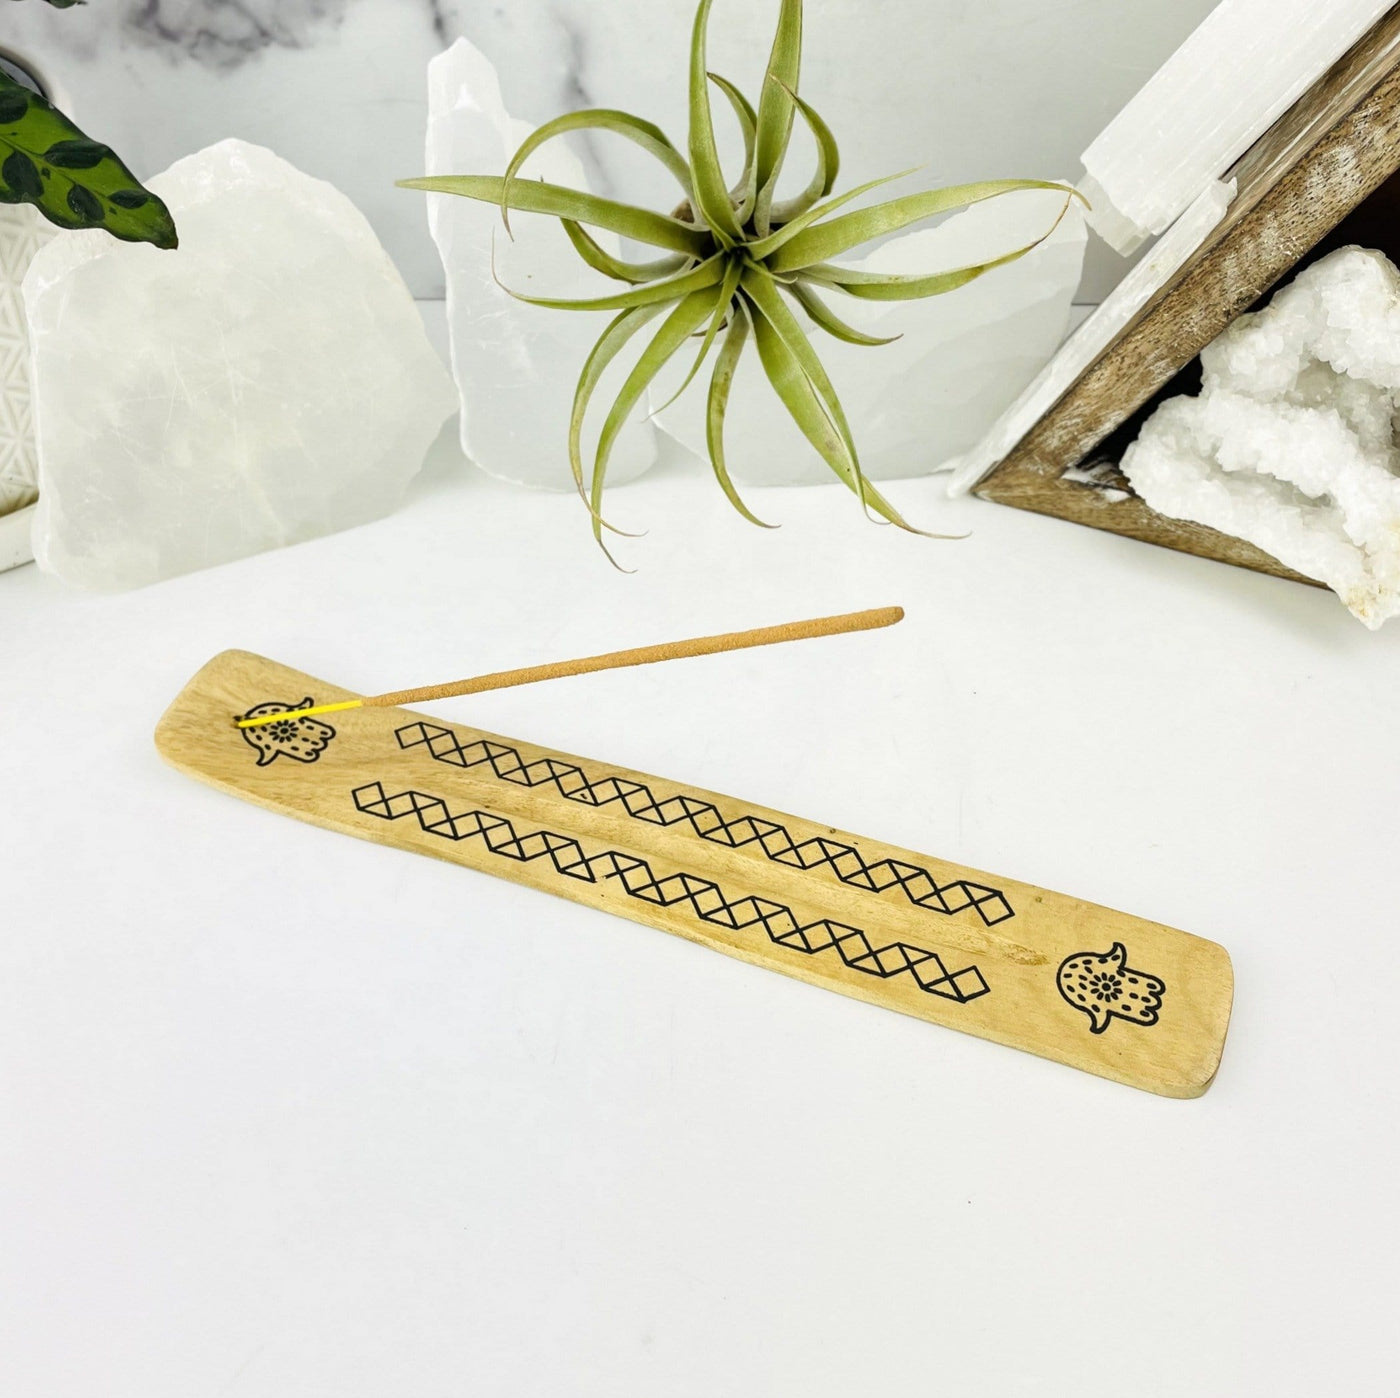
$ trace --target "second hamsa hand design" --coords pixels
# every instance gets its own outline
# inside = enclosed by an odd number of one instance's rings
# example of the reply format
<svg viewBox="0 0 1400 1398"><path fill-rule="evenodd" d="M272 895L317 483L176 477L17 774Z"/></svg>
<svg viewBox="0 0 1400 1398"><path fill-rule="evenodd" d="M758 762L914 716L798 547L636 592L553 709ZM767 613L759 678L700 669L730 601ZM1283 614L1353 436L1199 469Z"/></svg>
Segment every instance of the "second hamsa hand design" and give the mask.
<svg viewBox="0 0 1400 1398"><path fill-rule="evenodd" d="M1102 1034L1114 1017L1148 1027L1157 1023L1166 986L1160 978L1127 966L1127 951L1122 943L1115 942L1107 953L1081 952L1067 958L1060 966L1057 979L1059 991L1067 1003L1089 1016L1092 1034Z"/></svg>

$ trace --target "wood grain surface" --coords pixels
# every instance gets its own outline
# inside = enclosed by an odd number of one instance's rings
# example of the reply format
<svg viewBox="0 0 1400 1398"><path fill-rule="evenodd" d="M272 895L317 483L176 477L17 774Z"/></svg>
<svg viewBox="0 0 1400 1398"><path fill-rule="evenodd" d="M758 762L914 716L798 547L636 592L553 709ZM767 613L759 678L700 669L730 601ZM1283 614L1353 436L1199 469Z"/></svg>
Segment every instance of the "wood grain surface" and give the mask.
<svg viewBox="0 0 1400 1398"><path fill-rule="evenodd" d="M330 723L296 716L296 706L361 697L250 653L230 650L206 664L176 699L157 727L156 746L172 766L227 793L333 831L443 859L672 933L815 985L1023 1050L1168 1097L1196 1097L1210 1085L1220 1061L1234 993L1230 959L1222 947L1186 933L700 789L399 709L358 709ZM286 721L240 731L234 721L269 704L288 709ZM270 823L269 843L283 837Z"/></svg>
<svg viewBox="0 0 1400 1398"><path fill-rule="evenodd" d="M1162 517L1130 493L1125 500L1095 484L1063 480L1064 471L1093 462L1099 445L1178 373L1400 167L1400 9L1395 8L1329 70L1239 161L1227 177L1237 180L1238 194L1223 220L1199 249L975 490L985 498L1298 581L1311 582L1252 545L1200 525Z"/></svg>

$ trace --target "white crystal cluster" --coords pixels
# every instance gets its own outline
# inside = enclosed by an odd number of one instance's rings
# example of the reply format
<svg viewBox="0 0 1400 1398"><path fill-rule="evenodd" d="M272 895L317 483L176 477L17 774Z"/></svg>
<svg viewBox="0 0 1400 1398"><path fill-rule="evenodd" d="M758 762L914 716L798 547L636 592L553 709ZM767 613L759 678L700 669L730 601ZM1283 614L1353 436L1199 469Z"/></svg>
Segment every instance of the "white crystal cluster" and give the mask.
<svg viewBox="0 0 1400 1398"><path fill-rule="evenodd" d="M228 140L178 162L149 185L172 208L181 237L178 251L121 243L100 232L67 233L36 255L23 285L32 342L33 391L41 474L33 543L40 566L78 585L105 590L137 586L375 519L394 508L455 403L449 378L425 333L415 302L361 213L335 187L302 173L262 147Z"/></svg>
<svg viewBox="0 0 1400 1398"><path fill-rule="evenodd" d="M1122 471L1151 508L1167 516L1198 522L1251 542L1292 568L1333 588L1352 612L1373 630L1400 609L1400 273L1382 253L1348 246L1311 265L1259 312L1242 316L1201 354L1205 381L1199 398L1171 398L1154 413L1124 457Z"/></svg>

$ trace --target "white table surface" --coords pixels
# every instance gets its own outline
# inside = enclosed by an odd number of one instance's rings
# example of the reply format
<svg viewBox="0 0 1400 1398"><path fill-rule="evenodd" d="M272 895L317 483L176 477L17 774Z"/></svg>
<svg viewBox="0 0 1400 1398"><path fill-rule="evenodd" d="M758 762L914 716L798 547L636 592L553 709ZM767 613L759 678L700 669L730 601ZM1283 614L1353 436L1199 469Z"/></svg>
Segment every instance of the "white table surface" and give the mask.
<svg viewBox="0 0 1400 1398"><path fill-rule="evenodd" d="M18 1398L380 1398L384 1395L1092 1395L1393 1394L1396 1380L1399 913L1396 894L1400 624L1371 636L1328 595L972 500L949 504L929 479L891 489L918 521L975 531L965 543L932 543L866 524L840 488L751 493L779 533L747 527L699 472L673 465L613 497L618 521L651 530L625 549L633 577L603 563L575 498L523 493L475 477L444 443L398 514L378 524L123 596L78 596L30 567L0 578L0 1393ZM243 646L365 691L613 647L892 602L910 613L901 629L444 704L445 716L713 788L1177 925L1225 943L1238 975L1234 1022L1219 1080L1201 1101L1170 1102L811 988L653 931L464 870L282 821L167 771L151 748L153 724L188 677L217 650Z"/></svg>

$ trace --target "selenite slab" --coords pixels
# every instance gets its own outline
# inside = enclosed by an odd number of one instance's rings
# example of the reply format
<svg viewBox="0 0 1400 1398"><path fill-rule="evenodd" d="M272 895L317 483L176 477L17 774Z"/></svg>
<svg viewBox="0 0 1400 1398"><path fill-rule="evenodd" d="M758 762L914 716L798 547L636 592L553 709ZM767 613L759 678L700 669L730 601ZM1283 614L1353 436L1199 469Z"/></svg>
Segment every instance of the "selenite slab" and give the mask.
<svg viewBox="0 0 1400 1398"><path fill-rule="evenodd" d="M33 260L24 285L33 345L33 394L41 478L33 541L39 566L83 587L106 590L134 587L368 521L393 510L455 403L448 376L428 341L409 291L362 215L343 194L258 146L229 140L178 162L149 184L172 208L182 241L175 252L118 242L99 232L70 233L48 244Z"/></svg>

